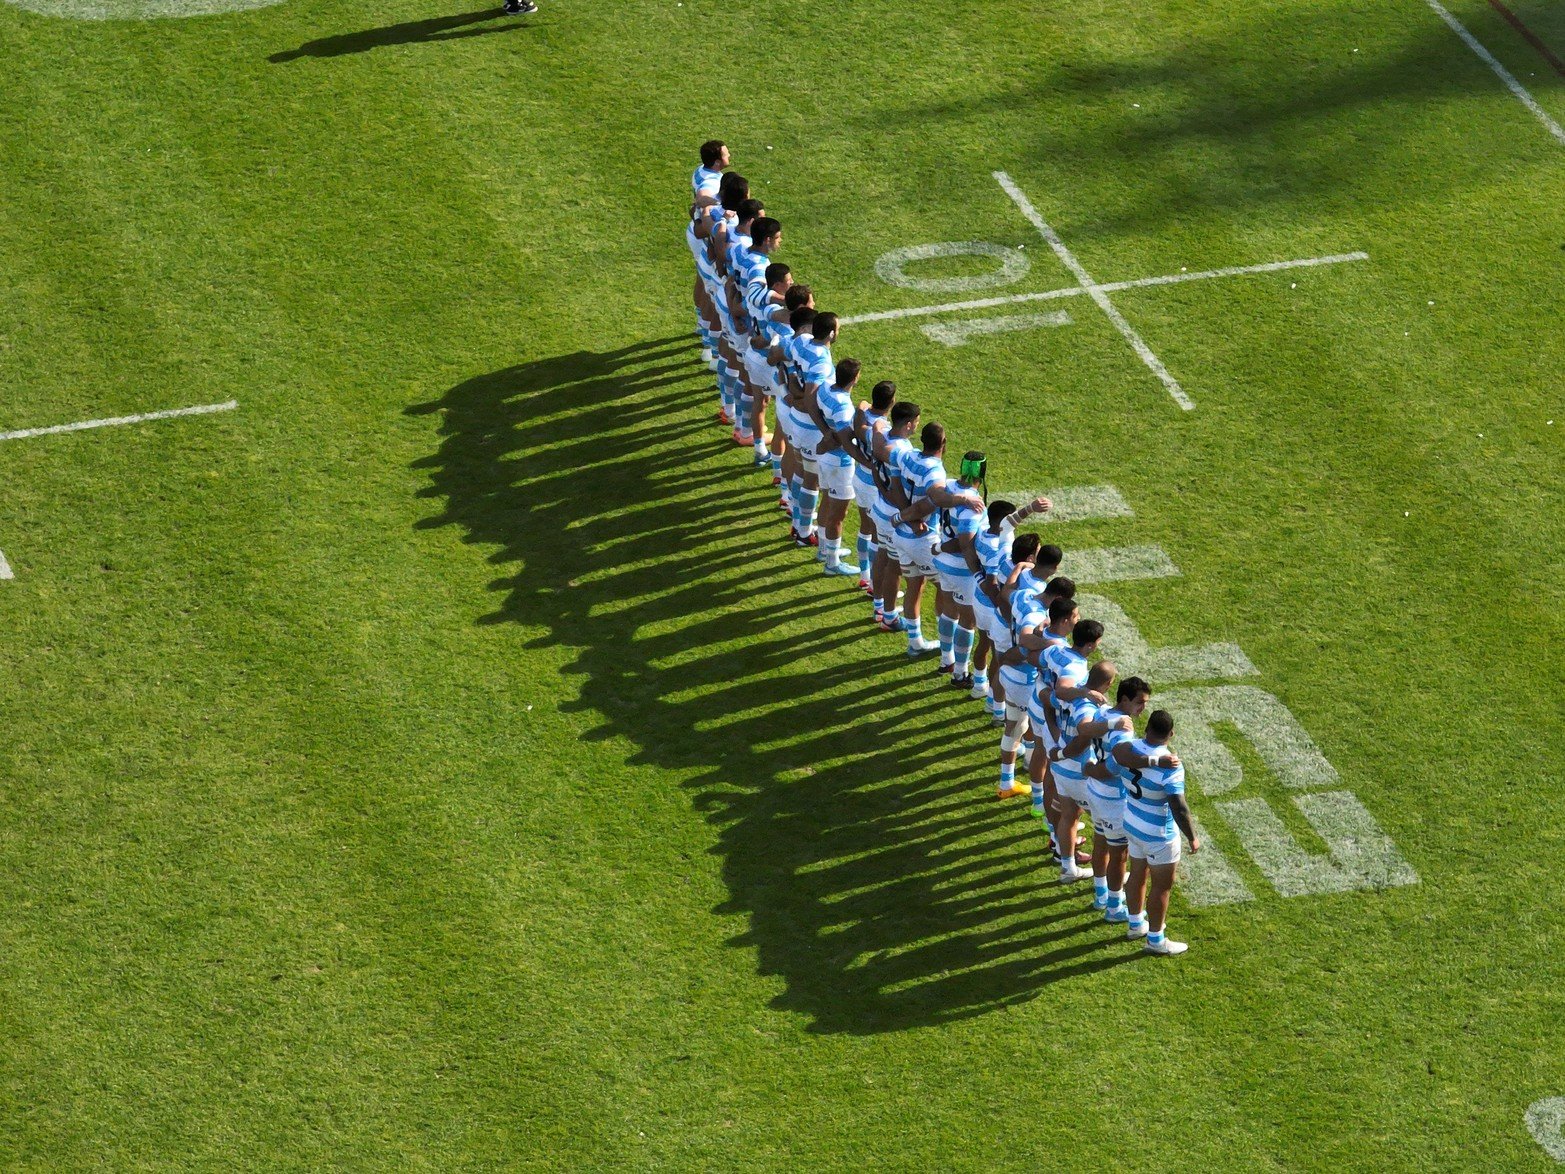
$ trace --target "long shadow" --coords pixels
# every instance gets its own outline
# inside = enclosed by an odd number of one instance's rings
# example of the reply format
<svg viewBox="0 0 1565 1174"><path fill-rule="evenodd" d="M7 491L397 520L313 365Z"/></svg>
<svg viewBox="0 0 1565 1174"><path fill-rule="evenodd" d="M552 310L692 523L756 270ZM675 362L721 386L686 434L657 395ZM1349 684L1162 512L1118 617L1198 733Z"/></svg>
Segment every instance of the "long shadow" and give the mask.
<svg viewBox="0 0 1565 1174"><path fill-rule="evenodd" d="M527 27L525 23L510 23L473 27L483 22L499 19L504 15L497 4L478 11L432 18L315 39L291 50L277 52L267 57L270 63L286 63L305 57L327 58L359 53L386 46L443 41L512 31Z"/></svg>
<svg viewBox="0 0 1565 1174"><path fill-rule="evenodd" d="M422 495L444 503L421 527L455 526L506 572L491 584L497 607L479 623L525 626L531 646L558 645L576 650L567 672L581 691L565 708L595 716L585 739L628 739L634 761L679 777L715 833L730 898L716 911L749 919L732 944L755 952L760 971L784 980L774 1005L808 1016L812 1031L867 1033L949 1022L1034 997L1050 983L1129 961L1139 954L1099 922L1081 892L1059 890L1042 867L1043 838L1018 808L992 799L994 732L973 701L936 685L931 664L909 665L897 640L872 632L863 596L821 576L815 563L791 548L770 486L711 424L710 382L685 339L664 339L605 353L582 352L534 361L466 381L408 413L439 416L440 450L415 464L432 479Z"/></svg>
<svg viewBox="0 0 1565 1174"><path fill-rule="evenodd" d="M1489 184L1498 165L1488 138L1490 119L1512 127L1525 149L1536 131L1536 166L1546 166L1557 149L1487 67L1427 7L1415 4L1398 15L1399 43L1356 52L1366 35L1364 9L1325 5L1273 6L1204 37L1159 36L1150 50L1106 59L1085 51L994 87L969 87L948 101L890 104L866 116L876 131L956 126L987 139L1003 138L1024 188L1029 174L1070 173L1075 188L1113 192L1114 207L1056 209L1057 223L1074 243L1162 229L1209 211L1247 220L1277 216L1279 206L1353 206L1406 199L1405 173L1415 169L1422 192ZM1430 166L1427 124L1433 109L1449 122L1457 166ZM1544 67L1522 80L1551 108L1565 85ZM1490 34L1493 49L1509 59L1527 61L1535 52L1506 31ZM1541 26L1543 5L1515 4L1523 17ZM1489 102L1481 114L1460 104L1474 95ZM1072 110L1103 111L1099 118L1071 118ZM1255 68L1260 45L1271 68ZM1048 193L1034 184L1035 201Z"/></svg>

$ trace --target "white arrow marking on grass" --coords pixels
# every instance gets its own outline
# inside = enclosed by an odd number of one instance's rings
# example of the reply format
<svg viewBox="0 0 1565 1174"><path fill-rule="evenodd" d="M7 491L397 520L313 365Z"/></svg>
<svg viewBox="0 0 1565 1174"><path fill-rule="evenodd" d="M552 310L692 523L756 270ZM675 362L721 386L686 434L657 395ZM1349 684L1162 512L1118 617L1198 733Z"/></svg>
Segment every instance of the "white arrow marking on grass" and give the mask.
<svg viewBox="0 0 1565 1174"><path fill-rule="evenodd" d="M1109 294L1131 289L1234 276L1265 273L1369 260L1369 254L1362 251L1173 274L1098 284L1090 287L1074 286L1051 290L927 306L906 308L844 317L839 320L843 324L857 324L936 315L950 312L991 308L1007 305L1088 295L1093 289Z"/></svg>
<svg viewBox="0 0 1565 1174"><path fill-rule="evenodd" d="M1565 129L1548 114L1516 79L1451 13L1436 0L1425 0L1431 8L1496 75L1541 123L1556 140L1565 146Z"/></svg>
<svg viewBox="0 0 1565 1174"><path fill-rule="evenodd" d="M1042 217L1007 173L997 170L993 176L1058 257L1077 279L1079 285L1104 313L1148 368L1163 384L1177 404L1184 410L1193 410L1195 405L1142 338L1114 306L1105 292L1093 279L1048 223Z"/></svg>
<svg viewBox="0 0 1565 1174"><path fill-rule="evenodd" d="M1073 320L1067 312L1060 311L1051 313L1019 315L989 318L961 319L952 322L928 323L920 328L929 339L949 347L964 346L972 337L1047 327L1069 326Z"/></svg>
<svg viewBox="0 0 1565 1174"><path fill-rule="evenodd" d="M1081 583L1092 583L1174 577L1181 573L1166 551L1157 544L1120 547L1092 548L1067 553L1060 569L1061 573Z"/></svg>
<svg viewBox="0 0 1565 1174"><path fill-rule="evenodd" d="M14 574L2 551L0 551L0 580L8 580L14 578Z"/></svg>
<svg viewBox="0 0 1565 1174"><path fill-rule="evenodd" d="M116 426L177 417L207 414L237 409L237 401L231 400L221 403L195 406L186 408L157 411L128 416L90 420L66 424L4 432L0 432L0 441L5 441L112 426Z"/></svg>
<svg viewBox="0 0 1565 1174"><path fill-rule="evenodd" d="M1133 511L1120 492L1113 485L1082 485L1043 490L1017 490L996 494L994 498L1012 501L1020 507L1040 496L1049 498L1053 507L1048 513L1031 517L1023 524L1062 522L1132 517Z"/></svg>

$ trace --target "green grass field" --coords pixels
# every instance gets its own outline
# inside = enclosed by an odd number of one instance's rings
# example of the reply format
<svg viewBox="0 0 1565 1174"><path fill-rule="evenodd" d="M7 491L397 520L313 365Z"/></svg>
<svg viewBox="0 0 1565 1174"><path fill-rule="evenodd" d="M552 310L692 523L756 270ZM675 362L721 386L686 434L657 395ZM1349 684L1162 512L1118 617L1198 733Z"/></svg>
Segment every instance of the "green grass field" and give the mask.
<svg viewBox="0 0 1565 1174"><path fill-rule="evenodd" d="M1523 1115L1565 1091L1563 538L1565 487L1565 146L1421 0L893 5L546 1L538 16L288 0L269 8L175 20L77 21L0 3L0 431L235 400L237 411L0 443L0 623L0 1163L10 1168L346 1166L734 1169L1546 1169ZM1419 881L1285 897L1222 806L1259 800L1319 869L1328 848L1253 740L1217 725L1245 777L1220 795L1192 767L1192 806L1253 900L1197 906L1176 891L1170 924L1191 953L1146 961L1045 868L1039 828L992 793L997 736L980 712L868 627L865 601L791 548L771 491L711 420L716 398L693 343L683 222L696 144L719 135L786 231L782 258L845 316L1076 284L990 173L1006 171L1099 282L1364 250L1368 261L1119 291L1113 300L1197 406L1185 413L1087 297L968 314L1069 310L1072 324L938 345L911 319L846 326L839 346L990 458L996 490L1114 485L1134 515L1049 524L1066 550L1158 544L1179 575L1096 585L1155 647L1235 643L1259 672L1240 681L1285 705ZM891 249L946 240L1024 246L1033 268L1018 285L950 296L887 285L874 263ZM1482 0L1449 6L1555 121L1565 121L1565 79ZM1537 0L1513 8L1543 42L1565 53L1565 9ZM921 278L988 272L970 258L909 265Z"/></svg>

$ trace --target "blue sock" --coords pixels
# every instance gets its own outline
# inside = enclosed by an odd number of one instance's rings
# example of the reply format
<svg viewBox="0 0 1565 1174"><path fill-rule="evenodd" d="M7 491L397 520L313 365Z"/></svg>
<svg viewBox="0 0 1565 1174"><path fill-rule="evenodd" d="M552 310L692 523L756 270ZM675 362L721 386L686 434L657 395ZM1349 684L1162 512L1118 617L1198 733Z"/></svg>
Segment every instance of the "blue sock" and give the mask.
<svg viewBox="0 0 1565 1174"><path fill-rule="evenodd" d="M1046 814L1044 785L1041 780L1031 783L1031 803L1032 813L1035 817L1044 818Z"/></svg>
<svg viewBox="0 0 1565 1174"><path fill-rule="evenodd" d="M781 475L781 456L773 452L770 457L771 464L774 477Z"/></svg>
<svg viewBox="0 0 1565 1174"><path fill-rule="evenodd" d="M717 373L722 409L732 417L733 412L734 396L734 380L731 370L725 360L719 359L719 365Z"/></svg>
<svg viewBox="0 0 1565 1174"><path fill-rule="evenodd" d="M937 617L937 629L940 648L941 663L948 665L953 663L953 653L952 648L956 623L954 618L941 615Z"/></svg>
<svg viewBox="0 0 1565 1174"><path fill-rule="evenodd" d="M804 523L800 526L801 533L806 535L814 529L819 496L818 491L806 490L801 488L800 494L801 514Z"/></svg>
<svg viewBox="0 0 1565 1174"><path fill-rule="evenodd" d="M1147 919L1144 911L1141 913L1129 913L1129 925L1134 928L1141 928L1146 925Z"/></svg>
<svg viewBox="0 0 1565 1174"><path fill-rule="evenodd" d="M793 522L796 530L803 534L801 494L802 496L802 478L796 473L790 479L787 487L792 503Z"/></svg>
<svg viewBox="0 0 1565 1174"><path fill-rule="evenodd" d="M857 551L860 574L860 578L867 581L870 579L870 572L872 557L870 551L870 544L867 536L860 534L857 539Z"/></svg>
<svg viewBox="0 0 1565 1174"><path fill-rule="evenodd" d="M1094 888L1094 898L1096 903L1107 903L1109 889L1106 877L1094 876L1093 880Z"/></svg>
<svg viewBox="0 0 1565 1174"><path fill-rule="evenodd" d="M1015 763L1000 763L1000 787L1003 789L1010 789L1014 786L1015 772Z"/></svg>
<svg viewBox="0 0 1565 1174"><path fill-rule="evenodd" d="M1165 931L1150 931L1147 939L1149 944L1156 946L1164 943L1166 936Z"/></svg>
<svg viewBox="0 0 1565 1174"><path fill-rule="evenodd" d="M1123 891L1116 891L1111 889L1108 893L1107 902L1107 911L1115 911L1124 906L1124 895Z"/></svg>
<svg viewBox="0 0 1565 1174"><path fill-rule="evenodd" d="M970 651L976 632L972 629L957 626L953 639L953 652L955 660L955 676L964 677L970 675L969 664Z"/></svg>

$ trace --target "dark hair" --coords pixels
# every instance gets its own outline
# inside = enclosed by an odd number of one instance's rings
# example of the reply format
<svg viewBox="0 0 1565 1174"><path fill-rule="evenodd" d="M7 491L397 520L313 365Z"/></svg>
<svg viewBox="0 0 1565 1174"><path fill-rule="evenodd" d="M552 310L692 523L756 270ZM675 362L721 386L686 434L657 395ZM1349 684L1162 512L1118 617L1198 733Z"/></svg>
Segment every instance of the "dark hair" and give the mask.
<svg viewBox="0 0 1565 1174"><path fill-rule="evenodd" d="M1104 633L1104 628L1101 622L1094 620L1085 620L1078 622L1072 633L1072 646L1078 649L1087 644L1095 643L1101 639Z"/></svg>
<svg viewBox="0 0 1565 1174"><path fill-rule="evenodd" d="M722 140L712 139L702 144L700 148L700 155L702 166L710 167L720 161L725 144Z"/></svg>
<svg viewBox="0 0 1565 1174"><path fill-rule="evenodd" d="M1151 686L1144 678L1137 676L1132 676L1122 679L1118 686L1116 696L1117 702L1122 703L1133 700L1142 695L1150 696L1152 692Z"/></svg>
<svg viewBox="0 0 1565 1174"><path fill-rule="evenodd" d="M1011 555L1013 562L1018 563L1031 560L1036 554L1040 541L1037 534L1020 534L1013 540Z"/></svg>
<svg viewBox="0 0 1565 1174"><path fill-rule="evenodd" d="M891 409L890 422L892 427L896 428L919 417L921 410L918 404L911 401L903 401L895 404Z"/></svg>
<svg viewBox="0 0 1565 1174"><path fill-rule="evenodd" d="M835 373L835 383L837 387L845 387L857 379L860 373L862 365L856 358L845 358L836 364Z"/></svg>
<svg viewBox="0 0 1565 1174"><path fill-rule="evenodd" d="M791 312L789 322L792 329L798 334L802 334L808 331L817 315L815 310L809 307L800 307Z"/></svg>
<svg viewBox="0 0 1565 1174"><path fill-rule="evenodd" d="M1074 599L1068 596L1059 596L1052 600L1049 606L1048 613L1051 622L1059 622L1067 619L1075 612L1077 605Z"/></svg>
<svg viewBox="0 0 1565 1174"><path fill-rule="evenodd" d="M1016 511L1015 505L1008 501L998 500L989 504L987 512L988 525L992 528L997 527L1007 517Z"/></svg>
<svg viewBox="0 0 1565 1174"><path fill-rule="evenodd" d="M751 234L754 240L759 242L767 239L780 232L781 228L780 222L774 218L762 215L757 217L751 227Z"/></svg>
<svg viewBox="0 0 1565 1174"><path fill-rule="evenodd" d="M871 407L874 411L883 413L895 403L896 393L896 386L894 382L889 380L882 380L874 385L871 394Z"/></svg>
<svg viewBox="0 0 1565 1174"><path fill-rule="evenodd" d="M763 217L764 209L764 202L758 199L746 199L739 204L736 210L738 222L751 221Z"/></svg>
<svg viewBox="0 0 1565 1174"><path fill-rule="evenodd" d="M1055 576L1046 583L1045 592L1060 598L1074 598L1076 591L1076 583L1067 576ZM1040 559L1043 554L1040 550Z"/></svg>
<svg viewBox="0 0 1565 1174"><path fill-rule="evenodd" d="M1058 567L1063 559L1063 552L1059 546L1051 544L1046 544L1039 551L1039 563L1053 567Z"/></svg>
<svg viewBox="0 0 1565 1174"><path fill-rule="evenodd" d="M816 340L823 340L838 329L838 314L827 312L817 314L813 329Z"/></svg>
<svg viewBox="0 0 1565 1174"><path fill-rule="evenodd" d="M1146 728L1146 736L1150 739L1165 739L1172 734L1174 727L1174 719L1168 711L1159 709L1150 714Z"/></svg>
<svg viewBox="0 0 1565 1174"><path fill-rule="evenodd" d="M780 262L769 263L764 272L764 280L766 285L770 287L791 274L790 266Z"/></svg>
<svg viewBox="0 0 1565 1174"><path fill-rule="evenodd" d="M944 444L946 439L944 427L936 422L931 421L923 426L921 433L921 442L923 449L927 451L940 449Z"/></svg>
<svg viewBox="0 0 1565 1174"><path fill-rule="evenodd" d="M747 179L735 172L728 172L723 175L719 188L719 200L725 211L736 211L741 204L749 198L749 184Z"/></svg>
<svg viewBox="0 0 1565 1174"><path fill-rule="evenodd" d="M805 284L797 283L790 287L785 296L785 307L790 311L804 307L811 300L812 294L811 287Z"/></svg>

